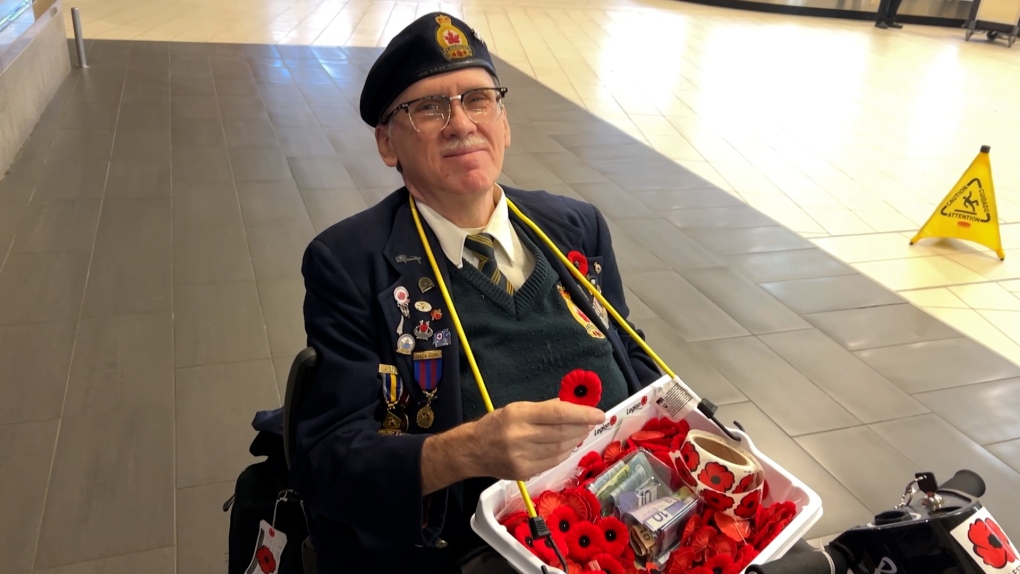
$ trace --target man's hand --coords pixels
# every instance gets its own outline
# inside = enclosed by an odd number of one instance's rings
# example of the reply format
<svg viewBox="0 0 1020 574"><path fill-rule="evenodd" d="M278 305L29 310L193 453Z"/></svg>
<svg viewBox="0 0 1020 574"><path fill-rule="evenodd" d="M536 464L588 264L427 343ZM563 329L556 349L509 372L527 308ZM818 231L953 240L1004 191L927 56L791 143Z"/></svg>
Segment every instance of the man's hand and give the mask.
<svg viewBox="0 0 1020 574"><path fill-rule="evenodd" d="M423 487L426 494L467 478L482 476L513 480L525 480L564 461L593 428L605 420L605 414L598 409L568 403L555 399L539 403L518 402L487 414L480 419L426 440L423 446L422 459Z"/></svg>

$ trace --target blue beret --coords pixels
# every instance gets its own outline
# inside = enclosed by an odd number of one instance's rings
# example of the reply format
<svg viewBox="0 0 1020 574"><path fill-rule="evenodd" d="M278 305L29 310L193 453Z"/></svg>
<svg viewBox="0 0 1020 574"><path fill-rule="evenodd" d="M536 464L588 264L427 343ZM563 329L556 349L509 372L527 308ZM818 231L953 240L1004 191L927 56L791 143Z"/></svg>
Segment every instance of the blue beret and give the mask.
<svg viewBox="0 0 1020 574"><path fill-rule="evenodd" d="M476 32L460 19L438 12L434 12L417 19L396 35L373 65L367 77L360 99L360 114L363 120L372 127L377 126L383 113L394 101L397 96L414 83L431 76L465 68L480 67L497 77L488 49Z"/></svg>

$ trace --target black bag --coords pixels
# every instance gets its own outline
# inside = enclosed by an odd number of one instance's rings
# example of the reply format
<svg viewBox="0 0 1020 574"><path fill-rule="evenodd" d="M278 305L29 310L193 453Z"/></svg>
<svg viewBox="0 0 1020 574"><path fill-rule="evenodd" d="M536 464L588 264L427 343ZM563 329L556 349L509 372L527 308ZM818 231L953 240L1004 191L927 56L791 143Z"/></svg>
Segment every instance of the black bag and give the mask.
<svg viewBox="0 0 1020 574"><path fill-rule="evenodd" d="M261 574L262 570L257 565L252 572L248 568L252 563L260 533L260 524L263 520L288 537L276 570L276 574L303 574L308 572L303 563L302 552L311 531L304 504L289 485L289 475L284 456L282 431L278 434L272 426L263 424L267 419L257 416L254 425L260 431L248 449L253 456L267 456L266 460L248 466L239 476L236 482L234 495L223 504L223 512L230 512L228 574Z"/></svg>

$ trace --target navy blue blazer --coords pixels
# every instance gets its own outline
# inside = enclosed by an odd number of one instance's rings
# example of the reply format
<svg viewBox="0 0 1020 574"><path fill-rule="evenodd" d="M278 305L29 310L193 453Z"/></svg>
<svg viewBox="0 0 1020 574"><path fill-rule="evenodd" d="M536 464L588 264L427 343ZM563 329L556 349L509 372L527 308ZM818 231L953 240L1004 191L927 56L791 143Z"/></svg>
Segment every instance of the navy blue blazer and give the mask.
<svg viewBox="0 0 1020 574"><path fill-rule="evenodd" d="M418 279L434 277L413 221L406 188L401 188L376 205L325 230L307 248L303 263L306 291L304 310L308 344L317 351L321 363L307 400L297 418L292 481L312 511L320 574L359 572L455 572L457 561L479 544L468 523L481 488L459 483L423 498L420 460L423 441L430 435L461 425L461 347L448 315L429 325L435 332L448 327L454 338L443 350L443 376L434 402L435 424L427 430L418 427L414 416L425 397L415 381L411 355L396 353L400 313L393 294L400 285L410 291L412 303L423 299L439 310L447 308L437 287L422 294ZM504 188L507 195L565 253L575 249L589 258L591 269L599 262L603 294L625 318L628 310L607 224L599 211L590 204L543 192ZM409 433L397 436L380 435L382 390L378 373L380 364L396 365L409 393ZM607 334L632 394L660 376L655 364L626 333L612 327ZM537 237L525 230L544 253L579 307L593 319L592 299ZM445 281L449 284L447 262L437 238L421 220ZM412 305L413 327L419 318Z"/></svg>

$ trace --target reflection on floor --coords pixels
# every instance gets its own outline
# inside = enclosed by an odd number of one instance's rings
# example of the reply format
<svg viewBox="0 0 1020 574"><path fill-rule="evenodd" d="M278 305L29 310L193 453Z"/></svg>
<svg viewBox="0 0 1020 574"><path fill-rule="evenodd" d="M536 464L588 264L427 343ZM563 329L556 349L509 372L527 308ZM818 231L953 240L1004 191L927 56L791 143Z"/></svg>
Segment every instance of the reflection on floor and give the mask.
<svg viewBox="0 0 1020 574"><path fill-rule="evenodd" d="M371 204L400 184L377 158L370 132L356 116L355 101L376 49L97 41L89 44L91 69L73 71L0 188L0 241L6 255L0 275L0 440L0 488L17 495L0 515L0 549L6 571L93 572L212 572L224 571L226 517L219 509L239 471L252 460L246 451L253 411L278 406L288 362L303 345L299 264L303 248L318 230ZM501 61L514 137L503 183L584 198L602 209L610 221L633 313L654 346L696 390L722 406L723 420L739 420L767 453L822 494L826 513L810 537L834 534L896 503L906 480L922 468L946 477L961 466L980 472L990 484L986 501L1008 532L1020 532L1020 369L953 330L741 201Z"/></svg>

